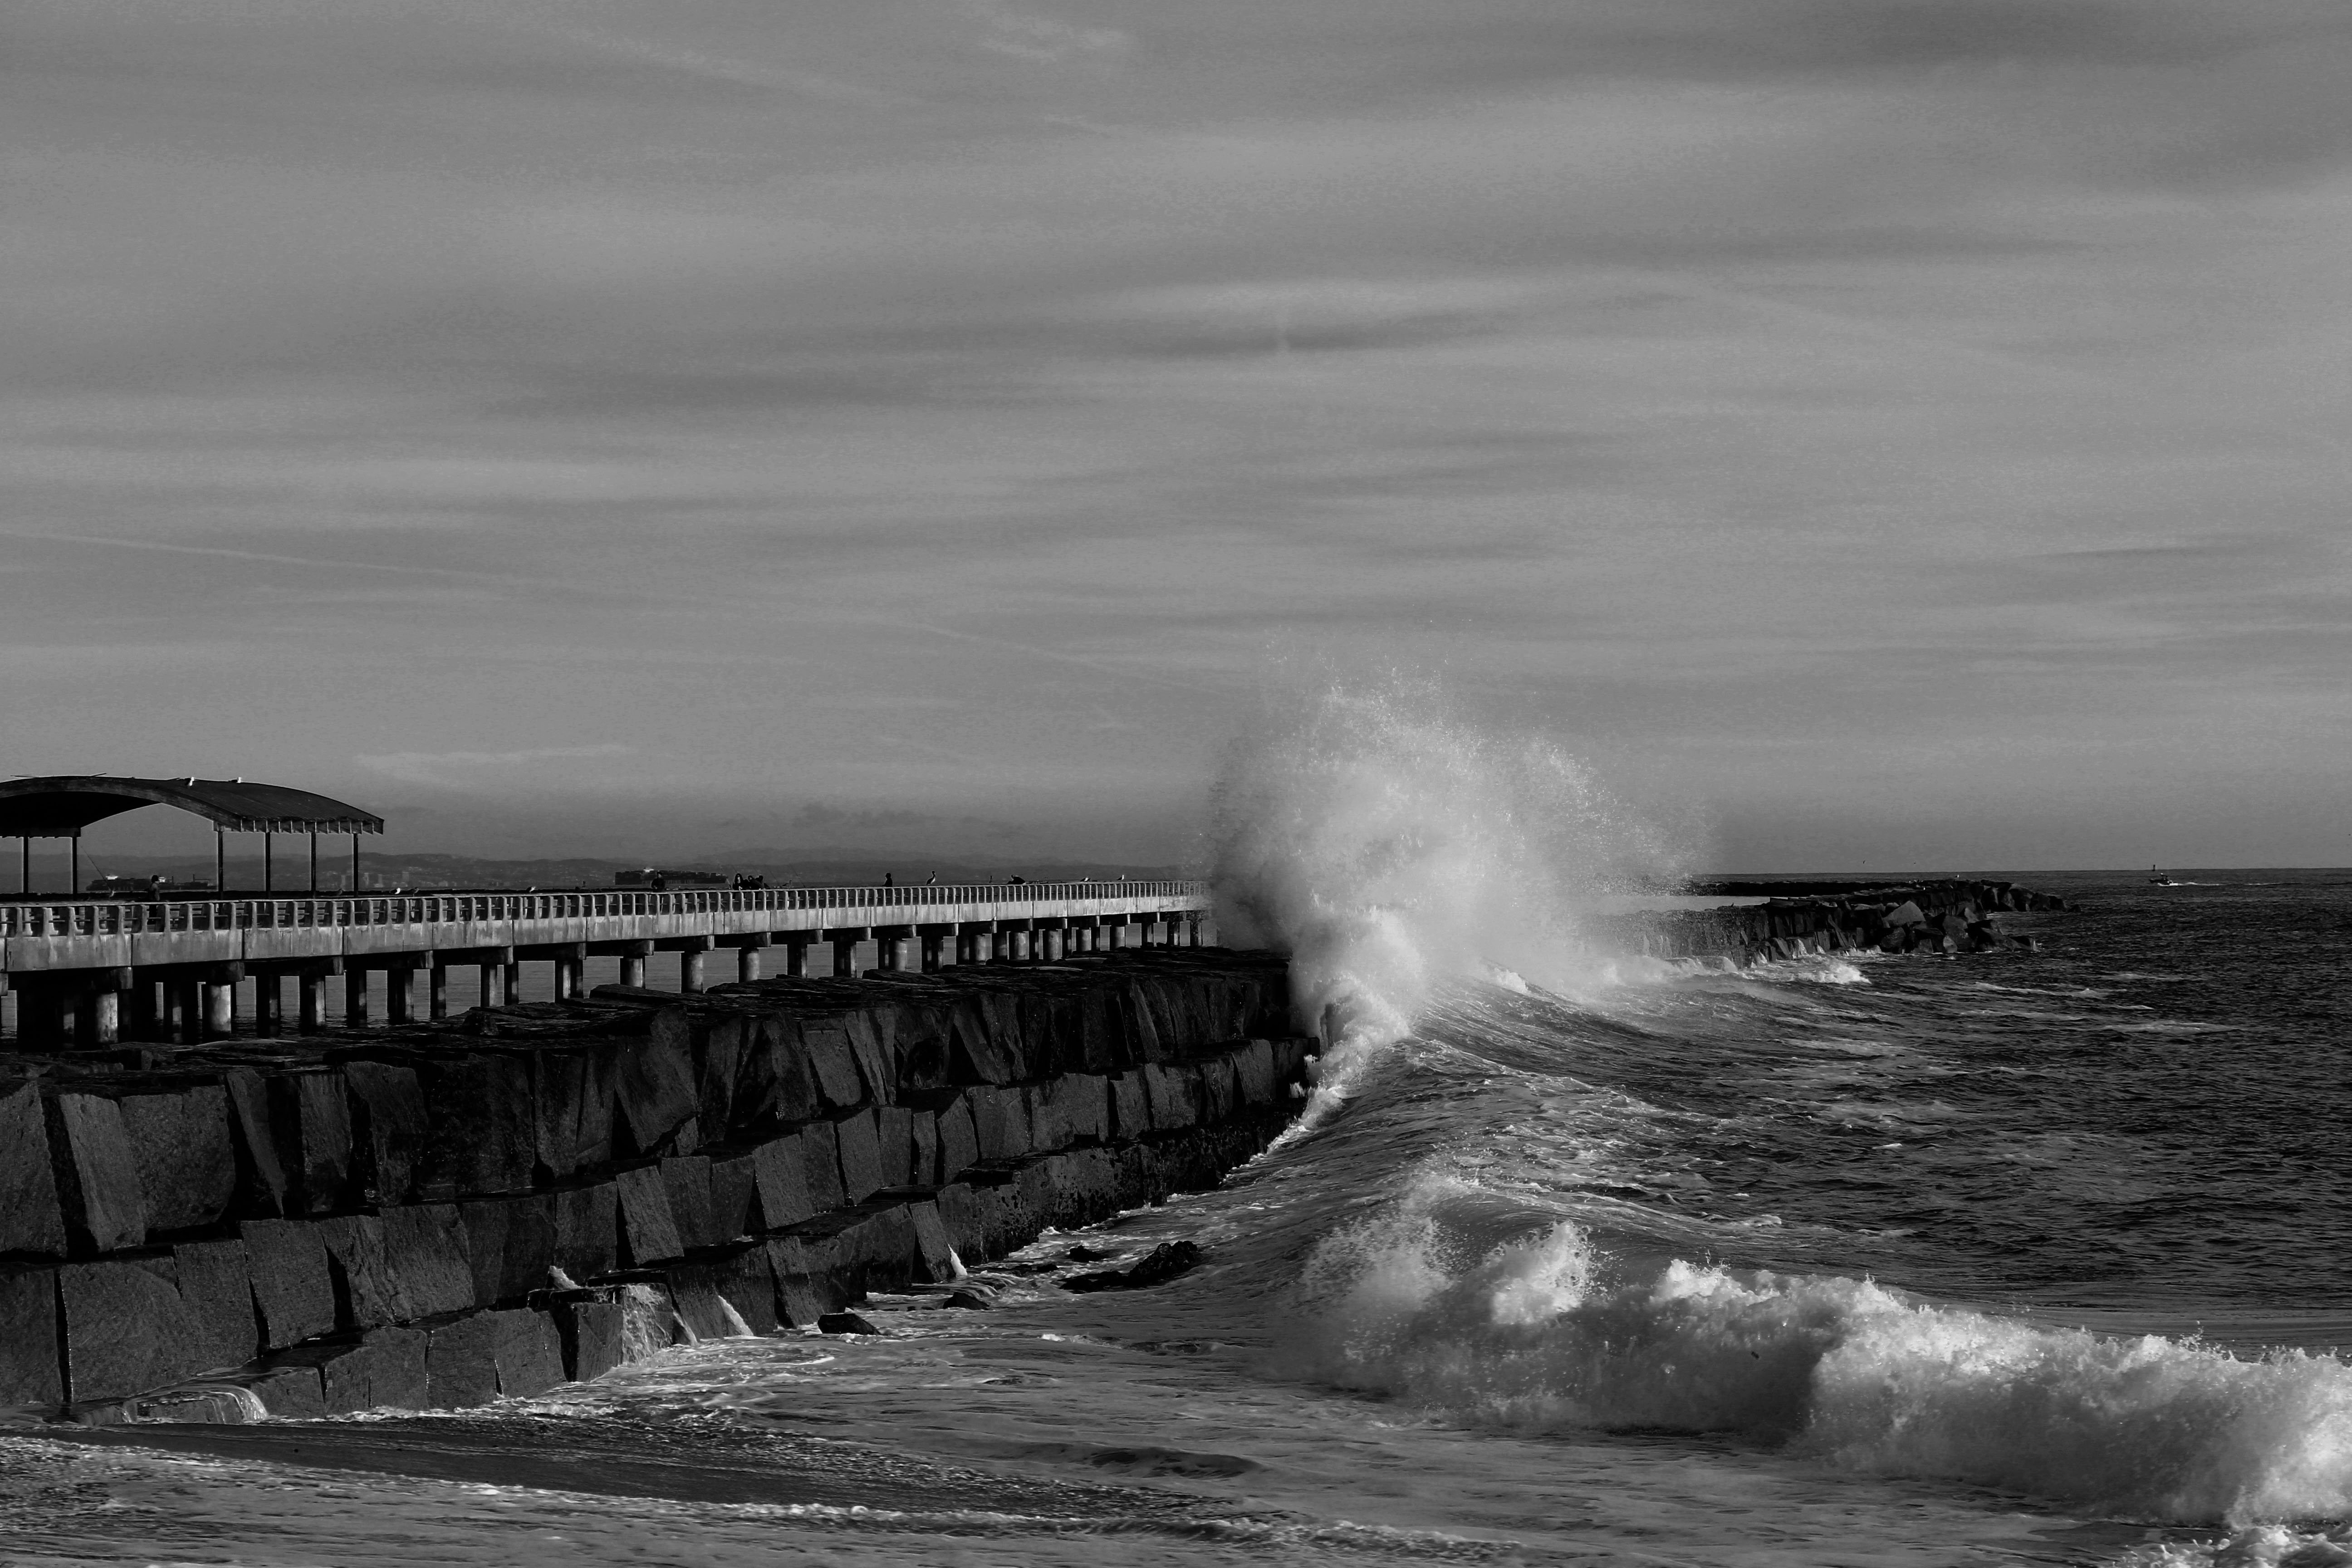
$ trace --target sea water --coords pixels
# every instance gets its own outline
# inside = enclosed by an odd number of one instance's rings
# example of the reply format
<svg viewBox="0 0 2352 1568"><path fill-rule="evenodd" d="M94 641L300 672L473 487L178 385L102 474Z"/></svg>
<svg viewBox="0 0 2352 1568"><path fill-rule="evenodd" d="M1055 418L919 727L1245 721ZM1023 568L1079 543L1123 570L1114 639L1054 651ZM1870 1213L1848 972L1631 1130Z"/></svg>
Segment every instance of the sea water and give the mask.
<svg viewBox="0 0 2352 1568"><path fill-rule="evenodd" d="M2352 1564L2352 1164L2345 1138L2352 872L2189 872L2183 888L2114 874L2011 872L2081 911L2001 917L2039 952L1814 958L1745 971L1637 960L1579 940L1574 882L1626 847L1581 774L1549 752L1395 736L1395 715L1357 715L1287 754L1276 744L1238 766L1224 805L1276 826L1224 832L1237 918L1293 946L1307 1014L1339 1026L1299 1127L1219 1189L1038 1243L971 1276L991 1310L945 1308L937 1293L884 1300L866 1311L881 1337L777 1336L694 1344L547 1397L475 1412L132 1433L91 1445L19 1427L0 1434L0 1561L301 1563L1305 1563ZM1153 1290L1076 1295L1056 1281L1180 1237L1205 1249L1198 1270ZM1517 829L1535 806L1585 815L1566 853ZM1486 814L1461 832L1427 819L1434 798Z"/></svg>

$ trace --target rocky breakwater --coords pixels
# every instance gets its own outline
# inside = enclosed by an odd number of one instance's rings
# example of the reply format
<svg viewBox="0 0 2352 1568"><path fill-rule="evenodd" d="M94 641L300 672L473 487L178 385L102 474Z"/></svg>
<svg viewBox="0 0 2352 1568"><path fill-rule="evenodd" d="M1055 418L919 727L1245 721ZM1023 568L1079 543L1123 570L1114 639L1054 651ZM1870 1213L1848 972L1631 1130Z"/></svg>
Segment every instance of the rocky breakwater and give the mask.
<svg viewBox="0 0 2352 1568"><path fill-rule="evenodd" d="M691 996L605 986L585 1001L478 1010L457 1025L51 1058L0 1058L0 1404L78 1421L215 1420L466 1405L539 1392L685 1340L805 1326L876 1291L943 1282L1035 1237L1205 1185L1265 1147L1287 1121L1314 1044L1291 1036L1286 967L1274 954L1150 949L1055 963L729 984Z"/></svg>
<svg viewBox="0 0 2352 1568"><path fill-rule="evenodd" d="M1743 965L1769 960L1862 950L1887 952L1988 952L2008 948L2033 949L2037 939L1999 930L1995 916L2007 912L2057 912L2071 909L2064 900L2000 881L1942 879L1885 886L1828 883L1801 883L1796 896L1770 898L1761 904L1693 910L1651 911L1619 918L1612 934L1624 949L1662 958L1721 958Z"/></svg>

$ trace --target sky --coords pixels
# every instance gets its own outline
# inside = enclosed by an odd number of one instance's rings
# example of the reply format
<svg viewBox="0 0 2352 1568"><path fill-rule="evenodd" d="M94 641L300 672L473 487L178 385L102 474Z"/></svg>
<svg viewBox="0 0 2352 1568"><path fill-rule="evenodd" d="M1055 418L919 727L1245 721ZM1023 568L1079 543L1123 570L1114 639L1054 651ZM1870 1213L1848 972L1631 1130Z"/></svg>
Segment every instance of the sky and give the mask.
<svg viewBox="0 0 2352 1568"><path fill-rule="evenodd" d="M240 775L323 790L388 816L394 849L667 857L855 842L1161 859L1196 857L1205 793L1250 715L1300 682L1434 679L1481 725L1551 736L1724 870L2352 863L2352 583L2344 527L2352 459L2352 9L2338 0L15 0L0 26L0 772ZM204 824L153 810L92 831L125 847L206 844Z"/></svg>

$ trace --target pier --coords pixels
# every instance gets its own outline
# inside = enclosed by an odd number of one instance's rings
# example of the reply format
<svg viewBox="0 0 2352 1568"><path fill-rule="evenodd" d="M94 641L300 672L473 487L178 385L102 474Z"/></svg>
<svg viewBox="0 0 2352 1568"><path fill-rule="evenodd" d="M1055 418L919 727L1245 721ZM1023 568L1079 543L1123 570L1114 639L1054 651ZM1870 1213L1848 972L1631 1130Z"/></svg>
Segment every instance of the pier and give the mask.
<svg viewBox="0 0 2352 1568"><path fill-rule="evenodd" d="M473 971L474 996L455 1005L497 1006L521 996L526 965L545 965L542 996L562 1002L586 994L591 960L607 961L618 984L698 993L720 980L752 983L767 973L847 977L871 971L934 972L959 964L1042 962L1133 946L1199 946L1214 941L1204 883L1160 880L714 889L441 892L150 899L18 897L0 904L0 981L11 997L18 1048L104 1048L126 1040L182 1041L441 1020L452 1011L450 970ZM148 805L170 805L212 820L224 848L228 832L263 833L267 882L272 833L308 833L314 888L320 832L359 835L382 832L383 819L321 795L236 781L71 778L0 783L0 837L79 838L88 823ZM290 1017L284 1007L289 981L297 1001Z"/></svg>

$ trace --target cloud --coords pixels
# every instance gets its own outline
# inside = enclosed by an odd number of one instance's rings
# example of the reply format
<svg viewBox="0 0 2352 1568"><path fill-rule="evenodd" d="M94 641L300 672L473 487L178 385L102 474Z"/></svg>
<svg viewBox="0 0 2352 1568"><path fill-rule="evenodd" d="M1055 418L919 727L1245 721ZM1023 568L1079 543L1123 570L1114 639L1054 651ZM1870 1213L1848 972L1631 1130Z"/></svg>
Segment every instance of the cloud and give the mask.
<svg viewBox="0 0 2352 1568"><path fill-rule="evenodd" d="M441 788L509 792L517 786L513 779L484 775L538 763L632 754L636 748L616 742L591 745L524 749L502 752L463 751L436 752L413 752L360 755L352 759L361 768L406 783Z"/></svg>

